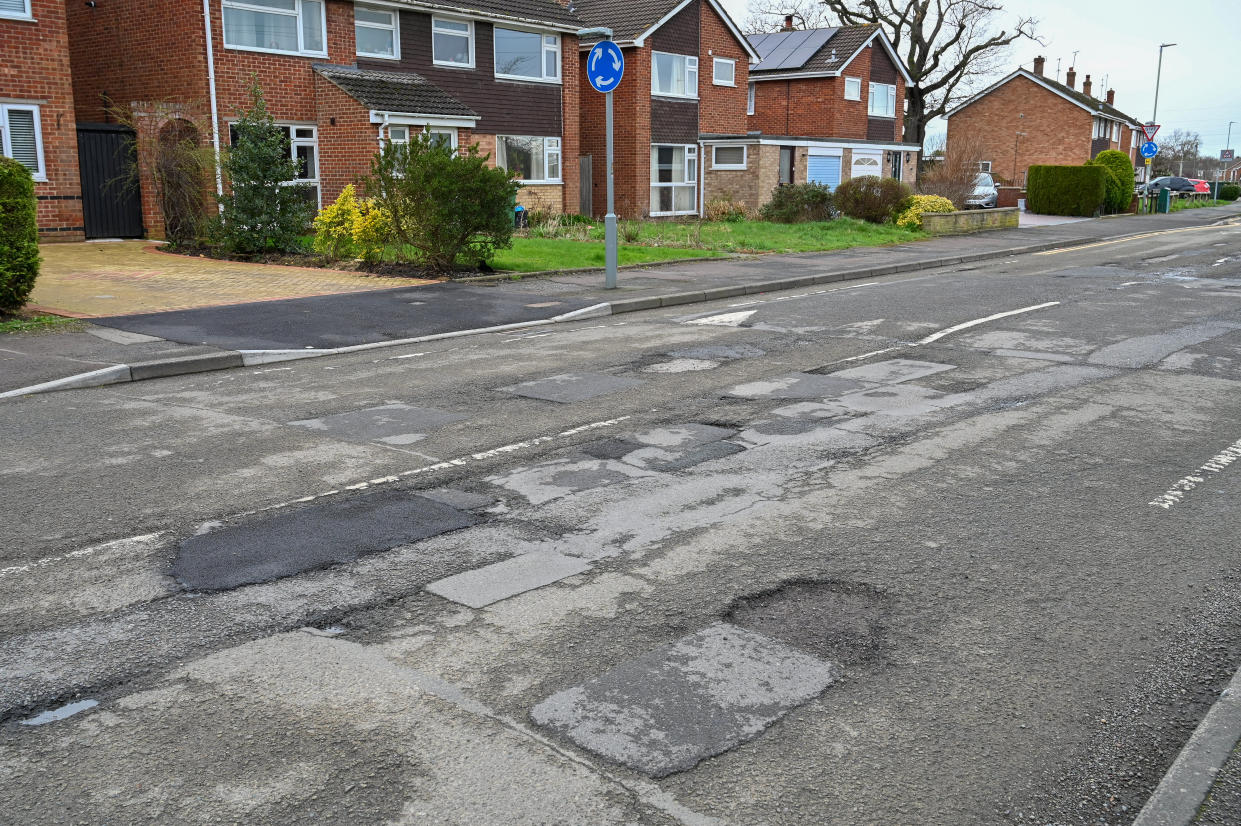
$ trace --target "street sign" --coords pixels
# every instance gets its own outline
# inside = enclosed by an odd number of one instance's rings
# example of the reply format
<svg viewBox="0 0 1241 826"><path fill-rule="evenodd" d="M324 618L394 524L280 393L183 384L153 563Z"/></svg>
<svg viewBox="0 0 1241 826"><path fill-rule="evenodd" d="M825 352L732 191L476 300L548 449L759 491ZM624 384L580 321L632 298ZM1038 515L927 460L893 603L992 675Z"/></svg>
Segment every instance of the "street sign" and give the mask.
<svg viewBox="0 0 1241 826"><path fill-rule="evenodd" d="M1235 151L1231 149L1220 150L1220 162L1229 162L1234 160L1235 156Z"/></svg>
<svg viewBox="0 0 1241 826"><path fill-rule="evenodd" d="M1147 142L1153 142L1157 133L1160 129L1160 125L1151 123L1151 124L1142 125L1141 130Z"/></svg>
<svg viewBox="0 0 1241 826"><path fill-rule="evenodd" d="M604 40L595 44L588 56L588 81L597 92L606 93L613 91L619 84L624 74L624 58L620 47L610 40Z"/></svg>
<svg viewBox="0 0 1241 826"><path fill-rule="evenodd" d="M1147 140L1140 148L1140 153L1143 158L1149 159L1155 157L1158 153L1158 146L1152 141Z"/></svg>

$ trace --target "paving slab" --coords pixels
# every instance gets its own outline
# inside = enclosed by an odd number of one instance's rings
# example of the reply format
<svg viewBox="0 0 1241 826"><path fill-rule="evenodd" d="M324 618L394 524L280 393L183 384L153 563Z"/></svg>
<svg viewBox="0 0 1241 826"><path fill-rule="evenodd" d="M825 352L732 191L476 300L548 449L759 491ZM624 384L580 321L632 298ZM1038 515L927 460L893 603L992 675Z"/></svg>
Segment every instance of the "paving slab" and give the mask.
<svg viewBox="0 0 1241 826"><path fill-rule="evenodd" d="M954 369L955 365L905 359L890 359L861 366L835 371L829 374L834 377L885 384L899 383Z"/></svg>
<svg viewBox="0 0 1241 826"><path fill-rule="evenodd" d="M529 553L439 580L428 585L428 591L449 600L477 609L586 571L591 566L586 560L554 553Z"/></svg>
<svg viewBox="0 0 1241 826"><path fill-rule="evenodd" d="M638 386L644 383L640 380L595 373L572 373L557 375L500 388L497 390L515 395L561 403L574 403Z"/></svg>
<svg viewBox="0 0 1241 826"><path fill-rule="evenodd" d="M824 398L837 396L868 387L865 383L850 379L806 373L795 373L787 376L737 385L727 391L727 395L746 398L795 399Z"/></svg>
<svg viewBox="0 0 1241 826"><path fill-rule="evenodd" d="M467 419L466 415L433 408L419 407L397 402L330 415L318 418L293 421L288 424L358 441L375 441L392 445L404 445L419 441L432 431L448 424Z"/></svg>
<svg viewBox="0 0 1241 826"><path fill-rule="evenodd" d="M769 637L725 623L719 623L607 670L601 675L548 697L531 710L533 722L563 735L587 751L653 777L662 777L692 768L701 761L755 738L794 708L813 699L840 677L841 669L833 663L802 653Z"/></svg>
<svg viewBox="0 0 1241 826"><path fill-rule="evenodd" d="M331 565L353 561L366 554L379 552L479 523L480 518L442 503L398 490L384 490L259 517L243 523L227 526L182 541L170 573L192 590L220 590L267 581Z"/></svg>

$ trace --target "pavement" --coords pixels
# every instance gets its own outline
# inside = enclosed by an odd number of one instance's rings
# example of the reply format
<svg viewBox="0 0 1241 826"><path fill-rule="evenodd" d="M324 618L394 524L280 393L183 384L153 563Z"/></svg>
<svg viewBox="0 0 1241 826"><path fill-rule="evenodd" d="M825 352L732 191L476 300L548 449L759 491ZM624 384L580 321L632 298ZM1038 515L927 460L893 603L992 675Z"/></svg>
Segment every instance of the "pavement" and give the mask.
<svg viewBox="0 0 1241 826"><path fill-rule="evenodd" d="M587 272L545 278L379 288L380 279L355 274L220 262L162 254L135 242L45 247L52 279L36 288L35 305L51 302L96 310L112 306L111 298L72 303L107 286L108 294L124 298L124 285L145 284L140 312L91 318L88 331L47 336L8 336L0 344L0 397L261 364L493 329L543 325L588 314L607 315L783 289L794 289L937 266L1000 259L1057 246L1089 244L1136 233L1187 229L1241 216L1241 204L1154 216L1130 216L938 238L912 244L812 253L691 262L622 271L618 290L603 289L601 273ZM148 312L159 303L146 288L157 282L165 305L191 308ZM279 301L276 295L300 295Z"/></svg>

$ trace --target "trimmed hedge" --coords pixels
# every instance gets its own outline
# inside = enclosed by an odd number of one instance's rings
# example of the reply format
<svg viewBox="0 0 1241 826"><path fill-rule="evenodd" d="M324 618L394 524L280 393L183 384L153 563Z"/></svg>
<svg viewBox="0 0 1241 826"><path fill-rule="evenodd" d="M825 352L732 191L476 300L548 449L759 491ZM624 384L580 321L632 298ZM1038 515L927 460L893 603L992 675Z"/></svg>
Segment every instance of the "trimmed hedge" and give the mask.
<svg viewBox="0 0 1241 826"><path fill-rule="evenodd" d="M1218 190L1218 199L1228 201L1234 201L1241 197L1241 185L1229 183L1230 184L1221 184Z"/></svg>
<svg viewBox="0 0 1241 826"><path fill-rule="evenodd" d="M1066 166L1036 165L1029 168L1027 182L1027 206L1032 212L1043 214L1088 217L1094 217L1107 202L1108 180L1112 177L1107 168L1099 165L1083 166Z"/></svg>
<svg viewBox="0 0 1241 826"><path fill-rule="evenodd" d="M17 161L0 156L0 313L14 313L25 304L34 286L40 264L33 178L29 169Z"/></svg>
<svg viewBox="0 0 1241 826"><path fill-rule="evenodd" d="M1106 150L1101 152L1091 161L1086 164L1101 166L1109 171L1108 192L1106 205L1109 212L1116 213L1127 211L1132 201L1134 192L1134 168L1128 154L1117 150Z"/></svg>

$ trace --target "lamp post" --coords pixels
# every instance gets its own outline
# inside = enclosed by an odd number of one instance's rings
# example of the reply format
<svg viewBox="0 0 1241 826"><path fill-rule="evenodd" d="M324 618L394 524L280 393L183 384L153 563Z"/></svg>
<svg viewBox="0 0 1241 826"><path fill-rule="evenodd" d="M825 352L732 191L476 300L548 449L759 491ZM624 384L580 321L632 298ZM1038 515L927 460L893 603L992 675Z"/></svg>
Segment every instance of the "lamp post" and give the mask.
<svg viewBox="0 0 1241 826"><path fill-rule="evenodd" d="M1017 176L1018 148L1020 137L1025 136L1026 132L1015 131L1014 152L1012 179L1013 184L1017 186Z"/></svg>
<svg viewBox="0 0 1241 826"><path fill-rule="evenodd" d="M1159 58L1157 72L1156 88L1151 123L1157 123L1157 109L1161 77L1162 59L1162 53L1165 48L1178 45L1174 43L1166 43L1160 45Z"/></svg>

